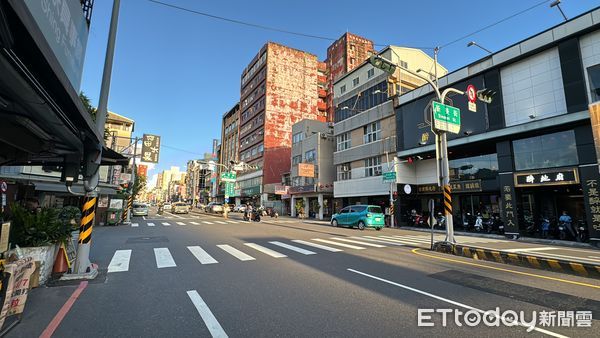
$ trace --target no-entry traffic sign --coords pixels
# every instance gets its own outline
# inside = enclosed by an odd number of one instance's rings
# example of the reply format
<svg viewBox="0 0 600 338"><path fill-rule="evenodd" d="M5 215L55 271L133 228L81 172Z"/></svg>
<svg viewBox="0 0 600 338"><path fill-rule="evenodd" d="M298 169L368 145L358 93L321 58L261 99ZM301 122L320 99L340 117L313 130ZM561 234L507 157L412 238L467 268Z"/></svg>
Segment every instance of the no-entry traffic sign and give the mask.
<svg viewBox="0 0 600 338"><path fill-rule="evenodd" d="M0 184L0 191L4 193L5 192L7 191L7 183L5 181L1 181Z"/></svg>

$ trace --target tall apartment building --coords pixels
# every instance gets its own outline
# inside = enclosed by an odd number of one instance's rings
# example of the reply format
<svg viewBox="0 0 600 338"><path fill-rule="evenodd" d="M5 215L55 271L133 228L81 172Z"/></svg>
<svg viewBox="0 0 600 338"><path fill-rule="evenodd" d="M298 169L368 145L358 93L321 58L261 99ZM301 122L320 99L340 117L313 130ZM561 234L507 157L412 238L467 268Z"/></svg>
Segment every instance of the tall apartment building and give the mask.
<svg viewBox="0 0 600 338"><path fill-rule="evenodd" d="M325 62L327 69L327 96L326 101L327 105L328 121L333 121L334 110L333 103L334 94L333 89L333 84L342 76L353 70L353 69L362 64L363 61L367 59L374 50L372 41L357 35L347 32L327 48L327 58Z"/></svg>
<svg viewBox="0 0 600 338"><path fill-rule="evenodd" d="M281 174L290 171L291 141L292 124L305 119L326 121L326 107L324 93L319 97L319 82L322 90L326 82L323 65L317 59L316 55L271 42L264 45L242 73L241 82L239 137L239 160L259 167L260 169L238 175L238 188L240 200L259 199L263 202L280 198L275 193L275 186L281 183Z"/></svg>
<svg viewBox="0 0 600 338"><path fill-rule="evenodd" d="M220 160L222 164L229 165L230 161L238 162L239 134L240 106L237 102L236 105L224 114L222 121L221 142L221 153Z"/></svg>
<svg viewBox="0 0 600 338"><path fill-rule="evenodd" d="M414 72L418 69L432 69L433 59L422 51L417 49L389 46L379 53L400 66L392 76L374 67L366 60L353 70L340 78L334 85L335 122L334 127L334 135L336 139L336 150L333 155L333 163L336 167L337 177L334 186L334 207L336 211L345 206L356 203L381 205L385 209L389 203L390 183L384 183L381 174L394 169L393 161L396 150L396 121L393 103L398 94L406 92L425 84L425 80L412 76L401 68L406 68ZM443 67L438 65L438 73L444 75L448 71ZM422 116L423 112L414 112L414 116Z"/></svg>
<svg viewBox="0 0 600 338"><path fill-rule="evenodd" d="M106 146L118 152L120 152L131 144L131 138L134 131L135 121L131 119L113 112L109 112L106 120L105 127L108 132L108 137L106 140ZM133 147L129 149L133 151Z"/></svg>

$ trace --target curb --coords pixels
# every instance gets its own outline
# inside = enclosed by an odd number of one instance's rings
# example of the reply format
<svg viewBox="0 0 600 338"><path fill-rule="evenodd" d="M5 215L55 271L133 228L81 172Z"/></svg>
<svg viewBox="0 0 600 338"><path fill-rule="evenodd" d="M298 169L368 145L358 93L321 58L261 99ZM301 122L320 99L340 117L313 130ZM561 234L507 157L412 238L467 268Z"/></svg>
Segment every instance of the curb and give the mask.
<svg viewBox="0 0 600 338"><path fill-rule="evenodd" d="M447 242L435 242L433 249L435 251L470 258L477 260L483 260L506 264L515 265L530 268L570 274L595 279L600 279L600 265L580 262L554 259L518 253L508 252L500 250L494 250L478 247L455 244Z"/></svg>

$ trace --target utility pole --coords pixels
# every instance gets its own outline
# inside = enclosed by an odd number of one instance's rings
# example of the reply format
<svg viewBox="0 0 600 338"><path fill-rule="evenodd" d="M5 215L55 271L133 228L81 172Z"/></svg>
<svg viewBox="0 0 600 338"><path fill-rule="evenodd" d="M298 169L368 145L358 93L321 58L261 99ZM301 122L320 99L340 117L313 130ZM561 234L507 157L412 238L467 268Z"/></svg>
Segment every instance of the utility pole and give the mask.
<svg viewBox="0 0 600 338"><path fill-rule="evenodd" d="M82 211L82 217L80 225L77 254L74 269L74 274L87 274L94 275L92 278L97 274L97 268L91 264L89 257L91 242L92 227L94 222L97 197L96 189L99 181L99 167L102 153L102 143L99 147L99 154L94 154L86 156L86 165L93 167L93 172L86 172L86 179L84 182L84 187L86 191ZM108 98L109 95L116 36L120 3L120 0L114 0L113 5L106 53L98 109L96 115L96 122L97 134L100 136L101 144L104 139L104 130L106 121Z"/></svg>
<svg viewBox="0 0 600 338"><path fill-rule="evenodd" d="M126 209L126 217L123 224L131 224L131 216L133 200L133 188L135 184L136 180L137 167L136 166L137 148L137 144L140 139L141 138L135 137L133 143L133 150L132 167L131 178L128 187L130 194L128 198Z"/></svg>

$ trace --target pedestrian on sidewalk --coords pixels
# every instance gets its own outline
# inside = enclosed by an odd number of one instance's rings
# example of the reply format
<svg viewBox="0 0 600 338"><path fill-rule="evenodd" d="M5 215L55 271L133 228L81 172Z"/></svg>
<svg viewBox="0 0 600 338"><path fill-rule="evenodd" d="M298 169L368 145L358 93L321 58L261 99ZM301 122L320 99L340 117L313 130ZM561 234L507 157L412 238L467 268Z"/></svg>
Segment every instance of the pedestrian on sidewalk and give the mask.
<svg viewBox="0 0 600 338"><path fill-rule="evenodd" d="M562 214L559 219L559 222L563 224L568 229L570 234L576 239L578 239L578 237L574 231L572 227L572 218L568 215L567 211L562 211Z"/></svg>

